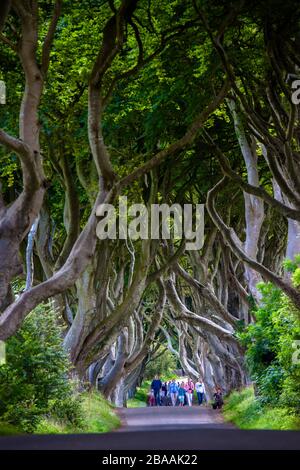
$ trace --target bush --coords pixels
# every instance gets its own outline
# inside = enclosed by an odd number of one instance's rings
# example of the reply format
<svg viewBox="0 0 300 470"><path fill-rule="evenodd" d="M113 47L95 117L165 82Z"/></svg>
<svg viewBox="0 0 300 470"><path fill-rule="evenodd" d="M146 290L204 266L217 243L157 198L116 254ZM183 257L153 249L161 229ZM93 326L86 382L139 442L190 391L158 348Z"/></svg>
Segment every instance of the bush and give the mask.
<svg viewBox="0 0 300 470"><path fill-rule="evenodd" d="M62 423L67 423L75 427L79 427L83 426L84 418L84 412L82 404L82 397L78 394L79 395L70 396L61 400L56 400L52 403L50 403L50 416Z"/></svg>
<svg viewBox="0 0 300 470"><path fill-rule="evenodd" d="M0 422L0 436L7 435L13 435L20 434L20 430L16 427L10 424L6 423Z"/></svg>
<svg viewBox="0 0 300 470"><path fill-rule="evenodd" d="M246 363L251 376L255 382L259 400L261 404L277 406L282 406L289 409L291 413L300 413L300 365L293 363L292 357L295 351L293 347L294 341L300 338L299 312L282 292L269 283L261 283L259 287L262 294L262 300L260 305L255 311L256 323L249 325L239 336L246 349Z"/></svg>
<svg viewBox="0 0 300 470"><path fill-rule="evenodd" d="M120 421L113 409L100 394L95 392L79 394L77 382L70 380L71 366L62 346L62 329L57 322L57 316L49 304L38 307L27 317L18 333L7 341L7 363L0 367L0 434L12 434L21 432L56 433L104 432L112 430L120 425Z"/></svg>
<svg viewBox="0 0 300 470"><path fill-rule="evenodd" d="M80 405L73 399L72 385L69 380L70 364L62 346L62 329L57 323L57 316L49 304L39 305L25 320L21 329L7 341L6 349L7 353L7 363L0 367L0 420L7 423L18 426L27 432L33 432L44 415L52 414L71 423L80 421L81 417Z"/></svg>
<svg viewBox="0 0 300 470"><path fill-rule="evenodd" d="M252 387L248 387L241 392L233 392L227 398L223 409L223 413L226 420L231 422L242 429L261 429L284 430L298 430L300 427L300 422L299 417L288 408L263 405L260 399L255 398Z"/></svg>
<svg viewBox="0 0 300 470"><path fill-rule="evenodd" d="M80 395L80 401L82 409L82 419L77 423L73 422L72 424L60 421L59 421L52 416L42 419L39 423L36 431L41 434L79 433L97 433L110 431L120 426L120 419L115 413L112 406L104 399L100 393L93 391L91 392L85 392Z"/></svg>

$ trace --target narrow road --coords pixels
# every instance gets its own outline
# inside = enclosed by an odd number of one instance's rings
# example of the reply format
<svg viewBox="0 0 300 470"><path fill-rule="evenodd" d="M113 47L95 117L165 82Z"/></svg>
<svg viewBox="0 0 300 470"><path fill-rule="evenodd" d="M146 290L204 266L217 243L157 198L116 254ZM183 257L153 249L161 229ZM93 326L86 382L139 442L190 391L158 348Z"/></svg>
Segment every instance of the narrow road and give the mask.
<svg viewBox="0 0 300 470"><path fill-rule="evenodd" d="M300 450L300 432L290 431L242 431L222 422L222 418L219 413L204 407L182 408L162 407L140 408L119 410L123 425L120 429L114 432L102 434L56 435L40 435L28 436L0 437L0 450L125 450L268 450Z"/></svg>
<svg viewBox="0 0 300 470"><path fill-rule="evenodd" d="M209 428L231 429L234 427L229 424L224 424L221 413L210 408L206 407L158 407L119 409L118 412L123 424L119 432L138 431L156 431L180 429L188 429L192 427L202 428L200 429Z"/></svg>

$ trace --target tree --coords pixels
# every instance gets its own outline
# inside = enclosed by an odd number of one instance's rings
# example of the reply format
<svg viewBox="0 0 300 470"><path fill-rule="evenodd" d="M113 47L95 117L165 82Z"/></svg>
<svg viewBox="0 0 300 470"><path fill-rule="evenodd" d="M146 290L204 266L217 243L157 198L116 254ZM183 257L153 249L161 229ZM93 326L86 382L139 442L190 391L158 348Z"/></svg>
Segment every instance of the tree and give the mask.
<svg viewBox="0 0 300 470"><path fill-rule="evenodd" d="M0 368L0 412L1 420L19 426L23 431L33 432L42 416L52 413L53 416L58 413L68 421L78 423L81 418L80 402L76 400L69 377L71 370L71 365L61 343L61 337L62 329L57 323L56 313L50 303L46 306L40 306L28 316L19 332L7 342L6 348L7 352L7 363Z"/></svg>

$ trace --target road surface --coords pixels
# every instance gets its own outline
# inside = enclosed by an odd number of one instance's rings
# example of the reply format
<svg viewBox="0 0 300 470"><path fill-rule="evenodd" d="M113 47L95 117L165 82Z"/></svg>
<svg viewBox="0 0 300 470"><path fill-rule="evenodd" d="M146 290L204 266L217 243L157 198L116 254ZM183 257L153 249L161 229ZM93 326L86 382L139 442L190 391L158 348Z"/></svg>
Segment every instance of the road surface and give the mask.
<svg viewBox="0 0 300 470"><path fill-rule="evenodd" d="M166 407L140 408L119 410L122 421L122 428L114 432L101 434L59 435L44 435L4 437L0 437L0 450L151 450L293 450L300 450L300 432L290 431L245 431L237 429L230 425L223 423L220 413L203 407L196 407L190 408Z"/></svg>
<svg viewBox="0 0 300 470"><path fill-rule="evenodd" d="M159 407L119 409L118 412L122 422L122 426L119 432L138 431L162 431L178 429L189 429L190 427L211 428L232 429L233 425L225 424L219 411L214 411L210 408L206 407L194 407Z"/></svg>

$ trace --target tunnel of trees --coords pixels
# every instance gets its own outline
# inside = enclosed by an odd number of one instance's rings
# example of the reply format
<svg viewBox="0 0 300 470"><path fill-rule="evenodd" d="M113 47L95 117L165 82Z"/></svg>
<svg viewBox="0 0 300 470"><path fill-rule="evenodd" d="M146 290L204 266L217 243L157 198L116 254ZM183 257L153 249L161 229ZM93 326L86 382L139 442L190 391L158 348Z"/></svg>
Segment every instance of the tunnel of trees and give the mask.
<svg viewBox="0 0 300 470"><path fill-rule="evenodd" d="M45 1L41 0L1 1L0 77L6 84L6 104L1 104L0 157L0 340L7 341L16 336L34 310L38 309L48 316L49 304L62 331L61 341L79 379L98 387L106 398L121 406L142 379L147 362L156 356L162 345L170 350L186 374L194 379L203 377L209 397L217 384L226 392L246 385L250 379L245 363L246 343L242 341L243 331L257 322L256 312L264 303L264 285L283 296L298 323L300 308L298 257L300 250L300 143L299 108L292 98L294 80L300 76L299 3L290 1L120 0ZM200 250L187 250L185 239L99 240L96 235L97 217L96 208L104 203L117 204L119 196L127 196L128 203L157 204L205 204L204 244Z"/></svg>

